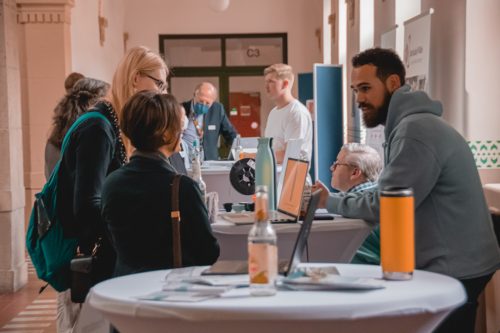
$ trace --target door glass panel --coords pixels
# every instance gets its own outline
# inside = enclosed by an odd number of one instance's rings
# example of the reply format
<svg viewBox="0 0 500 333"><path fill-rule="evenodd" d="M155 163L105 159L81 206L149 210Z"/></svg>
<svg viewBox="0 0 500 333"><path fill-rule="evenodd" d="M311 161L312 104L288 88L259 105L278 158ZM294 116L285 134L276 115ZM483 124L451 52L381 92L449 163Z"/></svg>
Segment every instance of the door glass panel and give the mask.
<svg viewBox="0 0 500 333"><path fill-rule="evenodd" d="M213 39L165 39L164 44L165 56L168 67L217 67L222 65L221 41L219 38Z"/></svg>
<svg viewBox="0 0 500 333"><path fill-rule="evenodd" d="M281 63L283 60L283 38L228 38L226 41L226 66L267 66L276 63Z"/></svg>
<svg viewBox="0 0 500 333"><path fill-rule="evenodd" d="M234 76L229 78L229 117L231 122L242 137L258 137L263 136L268 115L274 104L268 97L265 90L264 80L263 76Z"/></svg>
<svg viewBox="0 0 500 333"><path fill-rule="evenodd" d="M171 77L171 93L175 96L179 103L181 103L192 99L193 97L195 87L200 83L206 81L212 83L219 91L219 81L218 77ZM219 100L219 95L216 99Z"/></svg>

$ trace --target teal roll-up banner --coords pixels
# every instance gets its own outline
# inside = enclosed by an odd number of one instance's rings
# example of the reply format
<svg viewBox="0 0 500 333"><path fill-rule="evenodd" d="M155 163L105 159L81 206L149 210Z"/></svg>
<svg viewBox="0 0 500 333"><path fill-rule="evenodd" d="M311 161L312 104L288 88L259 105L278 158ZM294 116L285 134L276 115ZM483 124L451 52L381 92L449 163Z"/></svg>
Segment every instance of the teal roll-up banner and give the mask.
<svg viewBox="0 0 500 333"><path fill-rule="evenodd" d="M308 100L312 100L314 98L313 83L313 73L299 73L298 76L298 98L303 105L307 105L306 104Z"/></svg>
<svg viewBox="0 0 500 333"><path fill-rule="evenodd" d="M343 142L342 97L342 67L338 65L333 65L315 64L313 74L314 97L315 105L314 129L315 133L314 148L314 178L320 180L332 190L331 185L331 174L330 167L334 162Z"/></svg>
<svg viewBox="0 0 500 333"><path fill-rule="evenodd" d="M313 100L314 96L313 81L313 73L298 73L298 98L301 103L307 106L307 101ZM316 178L314 172L315 165L314 158L314 146L315 136L313 130L313 146L312 157L310 163L310 171L309 171L312 181L314 182Z"/></svg>

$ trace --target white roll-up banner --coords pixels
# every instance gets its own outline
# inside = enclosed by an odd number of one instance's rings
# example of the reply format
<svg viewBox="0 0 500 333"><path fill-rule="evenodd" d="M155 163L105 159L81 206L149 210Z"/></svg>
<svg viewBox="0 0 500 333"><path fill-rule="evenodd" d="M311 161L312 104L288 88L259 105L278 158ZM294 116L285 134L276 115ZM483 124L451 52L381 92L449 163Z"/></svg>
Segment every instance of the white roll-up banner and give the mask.
<svg viewBox="0 0 500 333"><path fill-rule="evenodd" d="M433 12L432 8L429 11L404 22L404 49L403 60L406 70L406 83L411 86L412 91L421 90L428 92L430 91L429 75L431 36L431 16Z"/></svg>

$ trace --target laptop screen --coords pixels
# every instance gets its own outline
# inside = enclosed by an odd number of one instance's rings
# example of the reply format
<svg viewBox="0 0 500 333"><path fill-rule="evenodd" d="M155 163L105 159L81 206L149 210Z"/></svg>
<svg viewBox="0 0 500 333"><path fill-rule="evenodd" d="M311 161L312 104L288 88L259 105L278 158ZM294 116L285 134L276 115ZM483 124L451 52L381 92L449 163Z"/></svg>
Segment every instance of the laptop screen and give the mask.
<svg viewBox="0 0 500 333"><path fill-rule="evenodd" d="M300 262L305 249L307 245L307 242L314 218L316 209L319 202L320 191L315 191L312 195L304 221L301 225L295 241L290 261L283 260L285 261L280 260L279 265L279 271L286 276L291 273L294 272ZM215 275L238 274L248 274L248 262L240 260L218 260L216 263L202 273L202 275Z"/></svg>
<svg viewBox="0 0 500 333"><path fill-rule="evenodd" d="M319 200L321 192L317 191L312 194L310 202L305 217L298 234L296 240L290 261L287 268L285 272L285 276L287 276L295 270L300 262L305 248L306 247L309 235L315 215L316 210Z"/></svg>
<svg viewBox="0 0 500 333"><path fill-rule="evenodd" d="M278 206L278 211L282 212L295 217L299 215L301 205L301 201L308 169L308 163L307 161L289 158L287 162L280 198Z"/></svg>

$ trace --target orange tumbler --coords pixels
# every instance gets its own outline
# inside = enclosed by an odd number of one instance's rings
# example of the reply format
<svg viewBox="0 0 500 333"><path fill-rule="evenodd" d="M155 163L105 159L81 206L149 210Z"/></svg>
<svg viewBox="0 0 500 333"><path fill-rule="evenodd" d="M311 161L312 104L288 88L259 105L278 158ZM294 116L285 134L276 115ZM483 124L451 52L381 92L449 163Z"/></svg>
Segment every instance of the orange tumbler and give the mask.
<svg viewBox="0 0 500 333"><path fill-rule="evenodd" d="M408 280L412 278L415 265L414 226L414 203L413 190L410 188L397 188L392 187L384 188L380 193L380 235L381 257L381 264L384 278L390 280Z"/></svg>

